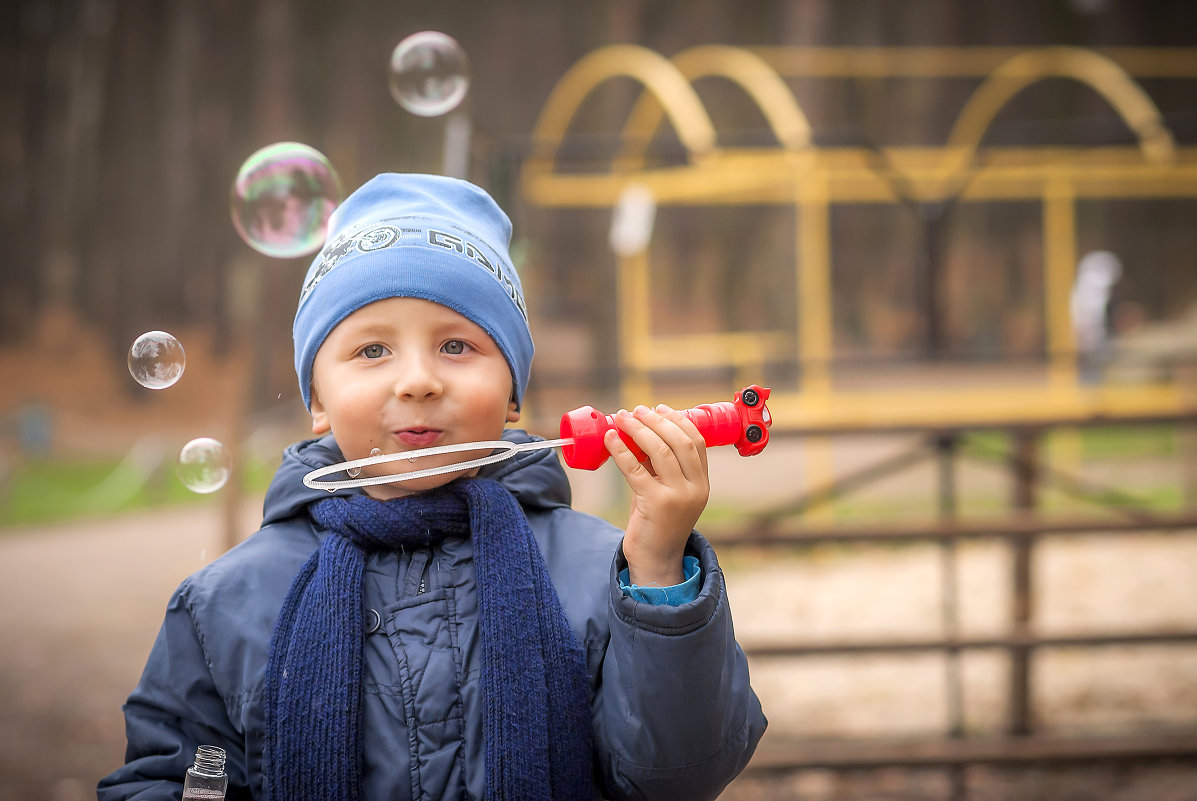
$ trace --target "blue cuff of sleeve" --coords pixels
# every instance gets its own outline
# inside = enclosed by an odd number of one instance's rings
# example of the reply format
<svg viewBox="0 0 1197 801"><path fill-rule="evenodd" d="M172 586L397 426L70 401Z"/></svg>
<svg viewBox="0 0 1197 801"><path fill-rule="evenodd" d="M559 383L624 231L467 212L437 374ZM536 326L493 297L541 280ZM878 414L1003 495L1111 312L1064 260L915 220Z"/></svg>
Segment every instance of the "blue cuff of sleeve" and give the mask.
<svg viewBox="0 0 1197 801"><path fill-rule="evenodd" d="M625 568L618 575L619 588L628 596L637 601L652 605L661 605L678 606L694 600L698 595L701 588L701 567L697 557L686 555L683 560L683 569L684 579L682 583L666 587L652 586L639 586L630 584L629 570Z"/></svg>

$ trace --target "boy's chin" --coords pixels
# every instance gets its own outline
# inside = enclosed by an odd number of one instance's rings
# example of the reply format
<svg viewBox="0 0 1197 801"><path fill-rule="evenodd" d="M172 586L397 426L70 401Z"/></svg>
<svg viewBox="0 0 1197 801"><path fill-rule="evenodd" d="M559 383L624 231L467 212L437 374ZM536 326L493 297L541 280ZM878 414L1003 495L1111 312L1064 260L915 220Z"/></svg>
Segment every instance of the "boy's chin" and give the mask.
<svg viewBox="0 0 1197 801"><path fill-rule="evenodd" d="M461 477L474 475L478 472L478 468L451 472L413 480L397 480L393 482L363 487L363 491L371 497L381 500L386 500L408 496L425 492L444 486Z"/></svg>

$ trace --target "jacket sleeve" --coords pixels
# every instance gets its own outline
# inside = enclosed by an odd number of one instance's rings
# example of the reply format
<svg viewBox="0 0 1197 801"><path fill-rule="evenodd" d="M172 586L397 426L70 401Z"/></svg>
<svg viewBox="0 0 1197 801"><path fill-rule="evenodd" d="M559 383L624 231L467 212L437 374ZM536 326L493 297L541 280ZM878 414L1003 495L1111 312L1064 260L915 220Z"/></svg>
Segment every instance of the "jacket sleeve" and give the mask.
<svg viewBox="0 0 1197 801"><path fill-rule="evenodd" d="M606 795L614 801L699 801L716 798L747 763L768 724L750 684L747 659L735 640L722 572L710 544L695 531L686 550L700 559L703 583L697 598L679 606L659 606L638 602L619 590L617 576L626 565L621 549L612 566L609 610L610 636L595 702L596 747Z"/></svg>
<svg viewBox="0 0 1197 801"><path fill-rule="evenodd" d="M246 786L243 739L235 730L224 703L213 682L208 659L187 602L187 581L173 596L139 682L124 706L127 739L126 764L98 782L98 801L179 799L186 770L191 767L199 744L216 745L226 750L226 770L230 777L228 799L248 796L240 789Z"/></svg>

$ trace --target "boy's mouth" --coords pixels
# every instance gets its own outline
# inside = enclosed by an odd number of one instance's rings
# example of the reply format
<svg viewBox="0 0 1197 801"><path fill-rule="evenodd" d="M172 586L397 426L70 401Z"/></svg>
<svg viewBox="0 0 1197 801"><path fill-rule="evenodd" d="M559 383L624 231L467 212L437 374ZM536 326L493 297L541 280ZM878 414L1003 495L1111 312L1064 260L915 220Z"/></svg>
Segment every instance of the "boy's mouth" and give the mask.
<svg viewBox="0 0 1197 801"><path fill-rule="evenodd" d="M424 428L410 428L397 431L395 435L398 440L404 444L416 447L427 447L433 445L442 433L440 430Z"/></svg>

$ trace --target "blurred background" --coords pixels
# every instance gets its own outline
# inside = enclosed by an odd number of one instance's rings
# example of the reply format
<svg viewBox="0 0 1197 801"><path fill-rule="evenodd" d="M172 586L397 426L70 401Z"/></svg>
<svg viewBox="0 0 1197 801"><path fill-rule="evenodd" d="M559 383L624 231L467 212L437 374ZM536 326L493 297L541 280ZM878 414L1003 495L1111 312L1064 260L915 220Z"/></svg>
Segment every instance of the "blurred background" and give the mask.
<svg viewBox="0 0 1197 801"><path fill-rule="evenodd" d="M280 249L246 231L253 160L277 142L309 146L322 185L287 197L332 204L379 171L434 172L468 178L486 188L509 213L538 353L522 425L551 438L562 412L587 403L607 412L636 403L724 401L750 382L771 387L772 443L760 457L711 450L712 500L701 525L721 552L740 638L771 725L757 756L724 799L1197 798L1197 12L1188 0L841 0L439 4L102 0L13 0L0 36L6 79L0 89L0 225L9 256L0 263L0 636L0 799L82 799L123 757L122 701L135 682L176 583L255 530L263 492L284 447L310 431L293 375L290 322L311 254L295 236ZM469 63L408 86L395 47L423 30L448 34ZM628 503L617 474L571 472L577 507L620 523ZM157 390L129 357L136 339L165 330L186 352ZM185 443L211 437L198 482L177 464ZM460 99L418 97L448 86L466 90Z"/></svg>

